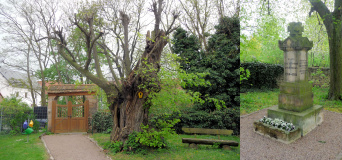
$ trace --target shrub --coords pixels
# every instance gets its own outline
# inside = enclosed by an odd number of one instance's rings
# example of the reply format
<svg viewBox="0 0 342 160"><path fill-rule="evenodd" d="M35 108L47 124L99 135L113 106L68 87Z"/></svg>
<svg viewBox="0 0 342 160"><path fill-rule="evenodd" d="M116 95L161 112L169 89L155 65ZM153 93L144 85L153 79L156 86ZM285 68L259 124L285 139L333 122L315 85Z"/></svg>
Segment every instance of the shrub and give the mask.
<svg viewBox="0 0 342 160"><path fill-rule="evenodd" d="M121 141L114 142L112 141L107 141L109 142L105 142L104 145L104 149L107 149L114 153L120 152L122 150L123 144Z"/></svg>
<svg viewBox="0 0 342 160"><path fill-rule="evenodd" d="M93 122L92 126L95 131L100 133L101 132L108 133L108 129L109 130L109 134L112 129L113 123L113 121L111 113L107 112L99 111L93 115L92 124Z"/></svg>
<svg viewBox="0 0 342 160"><path fill-rule="evenodd" d="M159 119L155 122L156 126L155 128L149 127L149 125L141 125L141 127L143 130L143 131L138 133L135 140L141 144L143 146L145 146L153 148L165 148L167 145L166 139L171 135L176 133L175 132L174 129L172 129L173 126L180 121L179 119L167 120L165 120Z"/></svg>
<svg viewBox="0 0 342 160"><path fill-rule="evenodd" d="M127 153L129 154L132 153L141 153L143 150L143 148L140 143L136 141L136 137L137 139L138 132L134 131L130 134L129 134L128 138L125 142L123 150Z"/></svg>
<svg viewBox="0 0 342 160"><path fill-rule="evenodd" d="M193 109L183 110L180 112L175 112L171 115L169 117L157 116L159 117L154 117L151 119L163 120L180 119L180 122L176 124L172 127L176 132L176 133L180 134L185 133L182 131L182 127L195 128L221 129L225 129L232 130L234 135L239 135L240 133L240 123L235 123L239 121L240 117L239 116L239 112L240 112L239 108L227 108L220 110L216 110L212 112L209 112L201 110L196 110L194 107ZM150 125L154 126L155 124L154 123L150 123Z"/></svg>
<svg viewBox="0 0 342 160"><path fill-rule="evenodd" d="M250 62L246 63L241 63L241 67L250 71L250 75L249 78L241 83L241 92L244 92L253 90L264 89L268 89L277 88L277 78L284 73L284 69L283 66L276 64L269 64L257 62Z"/></svg>

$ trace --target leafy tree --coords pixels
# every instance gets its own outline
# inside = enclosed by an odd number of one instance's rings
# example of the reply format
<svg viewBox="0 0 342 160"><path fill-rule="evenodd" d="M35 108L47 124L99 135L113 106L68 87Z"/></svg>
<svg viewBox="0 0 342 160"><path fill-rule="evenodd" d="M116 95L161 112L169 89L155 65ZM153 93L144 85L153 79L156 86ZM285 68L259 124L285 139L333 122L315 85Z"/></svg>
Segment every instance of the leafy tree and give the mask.
<svg viewBox="0 0 342 160"><path fill-rule="evenodd" d="M239 51L239 36L240 30L239 19L235 17L232 18L224 17L219 20L219 24L215 27L217 32L208 39L208 53L204 53L199 50L200 46L197 37L190 35L183 29L177 29L174 35L174 40L173 51L181 57L180 63L183 69L188 73L209 73L205 76L205 80L209 81L211 85L209 86L193 86L189 85L184 88L189 90L198 92L201 94L201 98L206 101L202 104L196 104L194 109L198 111L206 111L200 114L208 114L220 110L220 106L224 107L224 112L227 112L225 110L238 110L240 102L239 97L239 85L240 81L239 76L240 71L239 64L240 66ZM239 125L239 113L235 112L232 117L233 121L236 125Z"/></svg>
<svg viewBox="0 0 342 160"><path fill-rule="evenodd" d="M7 125L11 127L11 129L10 133L12 134L16 134L21 132L21 130L23 122L29 118L29 114L33 115L33 111L26 103L21 101L21 99L17 99L16 97L7 97L9 98L4 98L0 103L0 110L4 116L2 120L2 125ZM30 116L32 117L30 118L34 120L34 117ZM37 128L36 126L35 130Z"/></svg>
<svg viewBox="0 0 342 160"><path fill-rule="evenodd" d="M249 38L245 36L241 36L241 43L243 50L242 49L241 60L244 62L249 61L249 62L257 60L264 63L279 64L283 64L283 53L278 47L278 40L282 39L284 36L283 28L284 20L276 17L273 15L265 15L261 18L257 20L259 25L254 34Z"/></svg>
<svg viewBox="0 0 342 160"><path fill-rule="evenodd" d="M141 131L141 123L147 126L148 118L148 111L150 107L150 103L145 103L149 98L149 93L160 91L160 82L157 75L160 69L160 59L163 49L168 42L167 36L173 31L173 23L177 19L178 15L175 11L172 17L173 21L165 31L160 29L161 17L164 6L163 0L153 1L150 10L154 13L155 23L154 28L152 32L148 31L146 38L146 46L135 59L134 54L136 50L141 28L141 11L144 4L142 2L126 1L107 1L85 5L85 7L79 10L79 14L73 15L70 19L70 23L81 31L81 35L85 45L81 52L76 52L73 45L68 45L68 38L66 38L62 27L55 28L54 33L55 35L49 38L57 41L58 53L64 59L79 72L101 88L106 93L107 101L110 105L109 108L113 117L113 129L111 135L111 140L125 142L129 134L135 131ZM119 9L122 5L128 8L135 7L134 13L138 15L133 17L129 16L126 9ZM111 80L105 78L104 74L103 64L110 70ZM77 59L77 53L83 54L84 59ZM111 42L118 42L114 49L109 44ZM138 97L138 92L144 92L143 98ZM90 70L92 64L95 71ZM105 17L102 21L100 17Z"/></svg>
<svg viewBox="0 0 342 160"><path fill-rule="evenodd" d="M10 98L5 98L0 102L0 106L1 106L3 112L7 114L15 114L19 112L24 112L30 110L29 106L24 101L23 103L21 99L17 99L16 97L8 97Z"/></svg>

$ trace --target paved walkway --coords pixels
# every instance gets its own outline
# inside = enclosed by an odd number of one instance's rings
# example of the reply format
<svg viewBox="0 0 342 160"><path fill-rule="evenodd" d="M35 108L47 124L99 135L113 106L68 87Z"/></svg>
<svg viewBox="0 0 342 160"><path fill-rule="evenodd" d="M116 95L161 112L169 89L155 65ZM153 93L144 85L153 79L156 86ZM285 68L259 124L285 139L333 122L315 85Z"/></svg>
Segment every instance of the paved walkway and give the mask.
<svg viewBox="0 0 342 160"><path fill-rule="evenodd" d="M42 139L45 143L47 148L51 155L50 159L59 160L106 160L110 159L110 158L106 156L102 149L101 149L85 135L81 134L56 134L54 135L46 135L42 137Z"/></svg>
<svg viewBox="0 0 342 160"><path fill-rule="evenodd" d="M265 160L263 159L282 160L286 159L293 160L333 160L337 159L339 154L342 150L342 114L328 111L324 110L323 112L324 116L324 120L321 125L317 127L305 136L288 145L282 143L260 135L253 131L253 122L260 119L265 115L267 115L267 108L262 110L254 113L240 118L240 131L241 135L240 144L240 159L243 160Z"/></svg>

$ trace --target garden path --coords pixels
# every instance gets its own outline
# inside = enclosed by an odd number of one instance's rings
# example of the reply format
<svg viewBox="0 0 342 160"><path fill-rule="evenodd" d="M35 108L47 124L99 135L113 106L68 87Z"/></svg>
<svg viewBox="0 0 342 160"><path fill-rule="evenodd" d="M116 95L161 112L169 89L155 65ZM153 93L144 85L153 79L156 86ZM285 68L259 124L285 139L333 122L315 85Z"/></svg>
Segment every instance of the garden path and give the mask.
<svg viewBox="0 0 342 160"><path fill-rule="evenodd" d="M79 134L62 134L46 135L42 137L42 139L45 144L47 149L50 154L50 159L57 160L106 160L110 159L103 151L99 146L98 146L90 139L86 135L78 133Z"/></svg>
<svg viewBox="0 0 342 160"><path fill-rule="evenodd" d="M241 135L240 144L240 159L243 160L256 159L254 160L264 159L281 160L285 159L298 160L321 160L336 159L340 152L342 152L342 129L341 125L342 119L342 114L328 111L324 110L323 112L324 116L324 120L321 125L317 127L305 136L301 138L290 144L285 144L260 135L253 131L253 122L260 119L267 114L267 109L264 109L245 116L241 116L240 121L240 131Z"/></svg>

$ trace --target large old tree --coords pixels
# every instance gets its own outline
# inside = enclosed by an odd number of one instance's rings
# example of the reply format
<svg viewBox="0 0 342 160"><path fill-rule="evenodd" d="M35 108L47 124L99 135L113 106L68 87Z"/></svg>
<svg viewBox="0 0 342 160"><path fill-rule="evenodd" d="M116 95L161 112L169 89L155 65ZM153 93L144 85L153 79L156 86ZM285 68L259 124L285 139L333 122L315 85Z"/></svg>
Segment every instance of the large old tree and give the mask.
<svg viewBox="0 0 342 160"><path fill-rule="evenodd" d="M328 98L333 100L337 100L341 99L341 92L342 70L342 27L341 23L342 17L342 0L335 0L334 6L334 10L331 12L324 3L320 0L309 0L312 5L313 6L311 10L318 12L318 13L322 19L327 31L329 42L330 67L330 85Z"/></svg>
<svg viewBox="0 0 342 160"><path fill-rule="evenodd" d="M146 125L148 121L148 116L149 104L147 103L149 92L160 90L157 76L160 66L161 53L168 42L167 36L175 29L171 27L178 16L174 11L173 17L173 21L166 31L160 29L161 17L164 5L163 0L158 0L152 2L150 10L154 14L155 22L153 31L146 34L146 44L135 64L134 61L134 52L138 52L136 48L131 44L137 43L138 32L140 28L139 19L135 20L122 10L118 11L111 19L114 23L110 23L115 26L111 28L99 27L102 20L98 17L106 17L106 15L98 16L98 12L92 12L96 9L92 8L83 14L75 14L70 20L77 30L80 30L83 36L80 40L84 40L85 48L85 60L79 61L73 51L72 46L68 45L63 28L59 27L54 30L55 36L50 38L57 40L59 53L65 60L86 77L105 91L107 99L110 104L109 108L113 116L113 129L111 135L111 141L125 141L130 133L141 130L140 125L142 124ZM112 49L109 44L114 43L105 40L109 35L110 31L116 38L117 46L121 46L117 50ZM101 68L101 63L105 63L110 71L111 76L114 81L106 79ZM133 29L134 37L130 31L129 26L135 26L135 31ZM143 98L138 98L138 92L143 92ZM89 69L93 66L95 69L95 73ZM123 5L125 4L112 4L112 6ZM101 29L105 28L106 32ZM107 9L109 5L103 9Z"/></svg>

